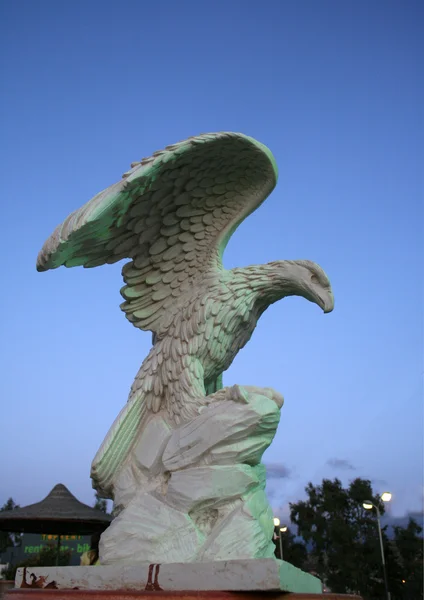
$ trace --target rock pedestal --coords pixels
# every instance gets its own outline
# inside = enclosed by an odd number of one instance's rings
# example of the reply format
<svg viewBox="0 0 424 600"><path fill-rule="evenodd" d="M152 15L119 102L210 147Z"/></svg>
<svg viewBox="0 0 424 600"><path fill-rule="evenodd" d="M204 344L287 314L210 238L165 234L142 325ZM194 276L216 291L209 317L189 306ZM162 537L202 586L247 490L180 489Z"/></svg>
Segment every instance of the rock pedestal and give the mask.
<svg viewBox="0 0 424 600"><path fill-rule="evenodd" d="M161 412L150 417L122 468L117 471L114 482L115 519L102 535L99 548L101 564L107 566L131 566L135 563L207 563L215 561L257 559L273 559L275 547L272 541L273 530L273 514L265 493L266 471L260 461L263 453L270 444L278 427L283 397L269 388L232 386L221 390L209 398L208 403L194 419L172 430Z"/></svg>

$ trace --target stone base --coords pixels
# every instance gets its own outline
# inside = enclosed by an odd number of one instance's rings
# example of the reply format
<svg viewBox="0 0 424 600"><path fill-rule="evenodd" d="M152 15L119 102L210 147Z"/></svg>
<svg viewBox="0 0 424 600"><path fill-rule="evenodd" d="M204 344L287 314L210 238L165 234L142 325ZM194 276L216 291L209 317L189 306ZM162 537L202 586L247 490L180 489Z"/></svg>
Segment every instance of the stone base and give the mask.
<svg viewBox="0 0 424 600"><path fill-rule="evenodd" d="M54 590L103 591L111 590L146 592L201 592L217 591L222 592L291 592L311 594L321 594L323 585L319 579L298 569L289 563L275 559L268 559L258 559L189 563L153 564L143 564L131 566L112 565L108 566L68 567L31 567L18 569L15 581L15 596L17 588L24 589L33 588L49 591Z"/></svg>

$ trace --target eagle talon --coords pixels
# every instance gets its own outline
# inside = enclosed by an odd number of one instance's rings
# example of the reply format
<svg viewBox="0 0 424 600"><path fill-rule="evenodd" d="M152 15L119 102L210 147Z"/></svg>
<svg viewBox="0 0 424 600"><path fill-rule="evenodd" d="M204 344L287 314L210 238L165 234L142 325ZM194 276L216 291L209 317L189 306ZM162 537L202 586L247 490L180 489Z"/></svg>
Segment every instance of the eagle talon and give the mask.
<svg viewBox="0 0 424 600"><path fill-rule="evenodd" d="M231 387L230 392L230 400L244 404L248 404L249 400L249 395L245 388L239 385L236 384Z"/></svg>

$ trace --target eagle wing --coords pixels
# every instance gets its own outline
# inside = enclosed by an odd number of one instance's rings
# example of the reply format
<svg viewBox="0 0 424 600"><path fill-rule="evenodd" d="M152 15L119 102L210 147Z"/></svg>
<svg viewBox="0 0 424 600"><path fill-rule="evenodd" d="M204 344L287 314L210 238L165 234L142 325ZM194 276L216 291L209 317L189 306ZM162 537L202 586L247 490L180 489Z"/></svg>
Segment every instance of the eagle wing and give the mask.
<svg viewBox="0 0 424 600"><path fill-rule="evenodd" d="M264 145L242 134L221 132L200 135L170 146L132 165L121 181L102 191L58 226L41 250L37 260L37 270L44 271L62 266L71 267L78 266L93 267L116 262L125 258L132 260L123 267L122 274L126 284L120 291L125 300L121 306L130 322L142 330L149 330L160 336L165 334L185 295L206 272L222 270L222 255L229 238L240 223L265 200L275 186L277 179L277 168L271 152Z"/></svg>

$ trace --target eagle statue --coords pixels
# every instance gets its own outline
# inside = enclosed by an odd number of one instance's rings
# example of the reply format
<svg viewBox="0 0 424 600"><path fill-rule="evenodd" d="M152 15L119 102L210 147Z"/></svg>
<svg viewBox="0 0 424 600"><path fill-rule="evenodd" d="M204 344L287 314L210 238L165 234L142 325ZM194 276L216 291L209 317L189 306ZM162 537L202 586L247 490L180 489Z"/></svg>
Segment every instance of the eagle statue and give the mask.
<svg viewBox="0 0 424 600"><path fill-rule="evenodd" d="M129 321L138 329L153 332L153 344L134 381L126 404L116 419L93 461L91 475L95 486L105 497L113 497L114 475L124 462L149 416L160 412L171 428L177 428L194 419L208 402L208 397L219 392L222 385L221 376L250 338L259 318L269 305L287 296L300 296L316 304L327 314L333 309L334 303L330 283L324 271L316 264L307 260L286 260L227 270L223 267L222 256L229 239L240 223L264 201L277 183L277 166L269 148L241 133L219 132L191 137L132 164L120 181L101 192L57 227L38 255L37 270L44 271L62 266L91 268L128 259L122 270L125 285L121 291L124 301L121 307Z"/></svg>

